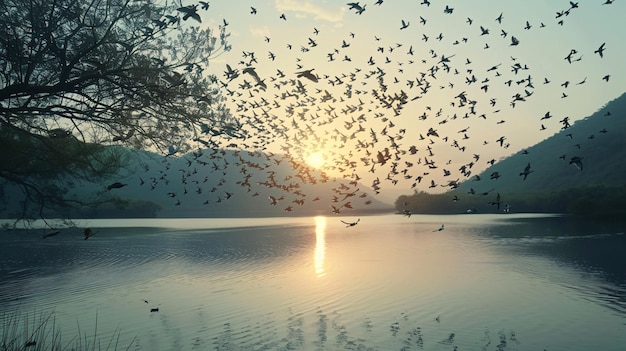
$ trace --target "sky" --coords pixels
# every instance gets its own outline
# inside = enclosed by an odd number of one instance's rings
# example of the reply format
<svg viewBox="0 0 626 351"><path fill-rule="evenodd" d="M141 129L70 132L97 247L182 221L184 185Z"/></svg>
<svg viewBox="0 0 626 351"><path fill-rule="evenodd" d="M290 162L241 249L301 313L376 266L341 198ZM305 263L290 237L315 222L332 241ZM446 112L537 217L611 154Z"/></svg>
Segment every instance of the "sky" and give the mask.
<svg viewBox="0 0 626 351"><path fill-rule="evenodd" d="M623 67L626 51L620 36L626 33L626 23L620 18L626 11L626 1L617 0L605 5L606 0L553 1L537 0L524 1L494 0L469 1L407 0L360 1L351 6L350 1L262 0L237 1L213 0L203 14L203 25L215 28L225 23L232 49L216 57L210 64L210 70L220 79L226 104L233 115L241 120L248 139L235 143L237 147L289 154L307 160L313 155L324 161L318 167L333 176L359 180L369 185L376 181L391 184L397 195L420 191L438 192L447 190L445 186L429 187L433 180L438 185L472 176L458 169L471 164L471 174L477 174L490 165L486 162L509 156L559 132L567 116L570 123L590 115L626 91L626 73ZM231 80L225 74L228 65L240 75ZM310 69L316 80L296 74ZM596 52L604 43L602 57ZM242 73L246 68L257 75Z"/></svg>

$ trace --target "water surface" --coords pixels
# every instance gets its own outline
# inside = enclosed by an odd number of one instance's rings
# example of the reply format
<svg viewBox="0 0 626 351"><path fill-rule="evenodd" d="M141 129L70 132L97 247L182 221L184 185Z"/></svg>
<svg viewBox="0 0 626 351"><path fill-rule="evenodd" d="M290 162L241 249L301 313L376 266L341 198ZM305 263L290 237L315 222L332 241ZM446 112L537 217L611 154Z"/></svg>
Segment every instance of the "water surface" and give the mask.
<svg viewBox="0 0 626 351"><path fill-rule="evenodd" d="M622 254L626 239L619 224L592 223L556 216L534 215L494 215L414 216L385 215L361 217L359 224L349 228L339 220L356 221L356 217L323 217L244 219L180 219L90 220L78 224L91 227L97 234L88 240L82 240L82 228L65 229L57 236L41 240L44 229L2 231L0 238L0 311L52 311L66 336L76 332L78 320L81 330L93 330L97 314L97 332L105 339L117 329L121 330L121 345L132 343L135 350L454 350L623 350L626 344L626 262ZM436 231L444 223L444 231Z"/></svg>

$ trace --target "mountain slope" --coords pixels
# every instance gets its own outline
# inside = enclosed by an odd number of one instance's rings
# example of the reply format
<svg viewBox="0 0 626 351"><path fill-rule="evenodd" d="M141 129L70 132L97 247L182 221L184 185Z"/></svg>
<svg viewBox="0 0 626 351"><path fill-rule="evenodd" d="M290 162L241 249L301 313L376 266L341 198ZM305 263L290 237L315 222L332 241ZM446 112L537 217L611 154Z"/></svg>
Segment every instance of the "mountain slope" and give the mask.
<svg viewBox="0 0 626 351"><path fill-rule="evenodd" d="M393 207L376 199L372 190L359 183L330 179L323 174L285 156L237 150L211 150L207 149L178 157L170 157L135 151L130 158L132 163L123 175L105 184L86 184L75 191L75 195L98 193L133 201L135 205L145 206L149 203L156 204L160 208L156 214L160 217L227 217L331 214L334 206L336 213L353 214L389 210ZM109 209L106 214L101 210L90 214L95 216L123 214ZM125 183L124 187L107 190L107 185L116 182Z"/></svg>
<svg viewBox="0 0 626 351"><path fill-rule="evenodd" d="M513 155L494 164L478 175L479 179L473 177L463 182L455 193L469 193L473 188L476 193L492 190L503 193L536 192L554 191L588 185L623 185L626 174L626 163L622 160L626 159L626 93L620 97L610 102L591 116L578 121L549 138L519 153ZM525 181L522 174L529 163L530 171ZM497 172L501 177L490 179L493 172ZM582 164L582 171L576 167L577 163ZM581 159L580 163L576 162L576 157Z"/></svg>

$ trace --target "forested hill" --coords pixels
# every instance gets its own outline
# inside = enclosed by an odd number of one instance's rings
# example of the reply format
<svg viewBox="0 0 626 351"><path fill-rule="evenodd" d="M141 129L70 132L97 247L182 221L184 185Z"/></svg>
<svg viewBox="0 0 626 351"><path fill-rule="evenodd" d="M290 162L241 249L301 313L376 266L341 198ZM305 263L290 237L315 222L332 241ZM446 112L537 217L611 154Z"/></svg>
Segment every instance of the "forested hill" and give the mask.
<svg viewBox="0 0 626 351"><path fill-rule="evenodd" d="M84 184L76 189L75 195L101 193L121 201L104 203L93 212L87 207L82 215L90 217L118 217L122 216L147 217L241 217L327 215L338 214L347 216L381 211L392 211L392 205L384 203L377 199L373 190L361 184L347 180L329 178L322 173L284 155L228 149L205 149L183 155L164 156L140 151L131 151L130 162L125 175L96 184ZM116 182L124 185L119 188L106 188Z"/></svg>
<svg viewBox="0 0 626 351"><path fill-rule="evenodd" d="M625 94L605 105L591 116L571 124L556 134L537 144L499 161L478 175L474 175L461 183L458 188L443 194L418 193L399 197L395 203L398 211L410 210L417 213L463 213L467 211L476 212L556 212L619 218L626 216L626 208L623 204L626 197L626 98ZM565 127L560 118L553 117L542 122L549 123L560 123Z"/></svg>
<svg viewBox="0 0 626 351"><path fill-rule="evenodd" d="M458 190L464 194L472 190L479 193L493 189L501 193L549 191L594 185L624 185L626 177L626 107L626 93L620 97L610 102L592 115L575 123L549 138L537 144L498 162L481 173L478 177L473 176L462 183ZM529 163L531 173L524 179L523 172ZM552 117L553 120L547 119L545 123L557 123L560 118ZM499 177L492 176L496 172ZM576 162L578 157L581 162Z"/></svg>

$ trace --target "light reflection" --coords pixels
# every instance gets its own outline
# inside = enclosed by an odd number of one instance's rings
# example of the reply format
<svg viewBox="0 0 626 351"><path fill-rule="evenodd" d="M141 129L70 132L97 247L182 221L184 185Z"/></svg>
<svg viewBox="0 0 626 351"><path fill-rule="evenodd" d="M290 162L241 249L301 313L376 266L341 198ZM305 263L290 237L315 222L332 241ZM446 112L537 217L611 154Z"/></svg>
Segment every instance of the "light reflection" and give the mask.
<svg viewBox="0 0 626 351"><path fill-rule="evenodd" d="M325 258L325 237L326 221L326 217L322 216L316 216L315 218L316 228L315 226L316 236L316 242L314 254L314 260L315 272L318 277L322 277L325 276L324 264Z"/></svg>

